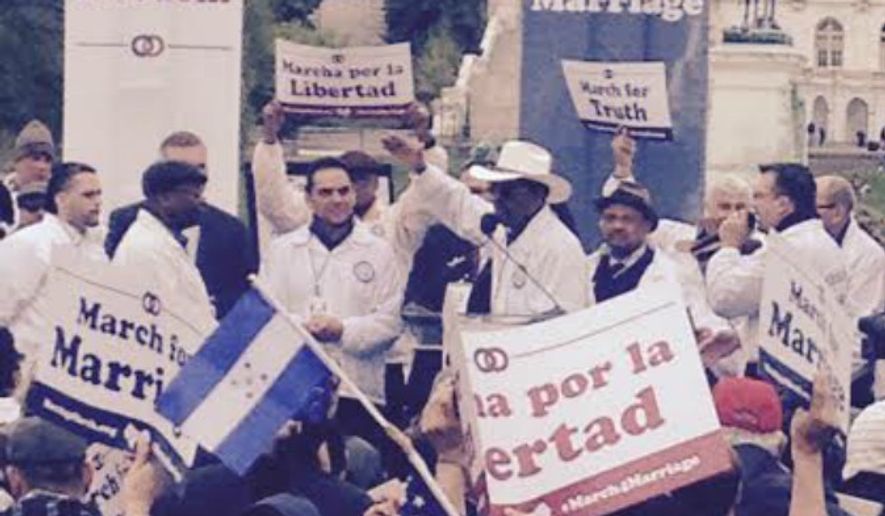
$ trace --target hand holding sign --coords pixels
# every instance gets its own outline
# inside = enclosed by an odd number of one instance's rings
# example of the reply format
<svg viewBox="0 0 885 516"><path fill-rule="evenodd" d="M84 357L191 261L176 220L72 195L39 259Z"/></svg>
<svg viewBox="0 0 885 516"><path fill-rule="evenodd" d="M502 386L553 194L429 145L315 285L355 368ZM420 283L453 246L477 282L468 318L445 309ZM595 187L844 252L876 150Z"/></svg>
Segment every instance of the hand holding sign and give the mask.
<svg viewBox="0 0 885 516"><path fill-rule="evenodd" d="M382 138L382 143L385 149L395 158L410 169L420 174L426 166L424 160L422 149L414 142L412 142L398 135L391 134Z"/></svg>
<svg viewBox="0 0 885 516"><path fill-rule="evenodd" d="M833 430L838 427L837 403L833 394L828 374L820 370L815 376L811 404L808 411L798 408L794 414L791 424L791 435L793 455L811 456L817 454L826 446L833 434Z"/></svg>
<svg viewBox="0 0 885 516"><path fill-rule="evenodd" d="M136 516L149 515L153 502L166 488L170 480L164 469L151 459L151 445L149 437L142 435L136 444L135 459L123 482L123 497L126 516Z"/></svg>
<svg viewBox="0 0 885 516"><path fill-rule="evenodd" d="M285 118L282 106L278 101L274 100L265 105L262 110L262 134L264 143L271 145L277 143L279 133Z"/></svg>
<svg viewBox="0 0 885 516"><path fill-rule="evenodd" d="M624 179L631 177L632 173L633 161L635 153L635 141L630 135L626 127L620 127L612 141L611 145L613 153L615 168L613 175L617 178Z"/></svg>

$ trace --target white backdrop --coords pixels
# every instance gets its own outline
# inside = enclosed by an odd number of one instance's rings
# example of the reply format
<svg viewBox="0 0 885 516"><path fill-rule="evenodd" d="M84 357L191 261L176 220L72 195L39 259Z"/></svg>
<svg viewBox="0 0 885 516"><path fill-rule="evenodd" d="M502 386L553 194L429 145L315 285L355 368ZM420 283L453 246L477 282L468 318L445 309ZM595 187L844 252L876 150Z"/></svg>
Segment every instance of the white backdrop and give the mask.
<svg viewBox="0 0 885 516"><path fill-rule="evenodd" d="M209 148L207 200L236 214L238 195L239 161L239 127L241 67L242 0L66 0L65 21L65 67L63 143L65 160L77 160L96 165L103 180L105 215L118 206L142 199L140 177L145 168L158 158L158 147L164 137L175 130L189 130L200 136Z"/></svg>

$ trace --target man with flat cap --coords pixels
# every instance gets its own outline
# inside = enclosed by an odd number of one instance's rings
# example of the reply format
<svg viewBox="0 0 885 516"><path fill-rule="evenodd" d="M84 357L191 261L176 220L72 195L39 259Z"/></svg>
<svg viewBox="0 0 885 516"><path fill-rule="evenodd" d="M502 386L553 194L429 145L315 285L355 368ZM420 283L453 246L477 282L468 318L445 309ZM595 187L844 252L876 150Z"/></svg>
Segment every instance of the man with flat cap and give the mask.
<svg viewBox="0 0 885 516"><path fill-rule="evenodd" d="M87 490L92 477L91 468L84 462L87 442L57 426L38 417L29 417L17 421L5 430L6 448L6 464L4 470L11 494L16 501L14 506L0 515L15 515L28 516L47 515L70 516L91 516L100 514L97 509L81 501Z"/></svg>
<svg viewBox="0 0 885 516"><path fill-rule="evenodd" d="M585 256L579 241L550 209L550 204L565 202L571 195L571 183L552 172L553 158L547 149L528 141L514 140L505 142L494 167L473 166L468 173L474 178L491 184L492 203L471 193L467 186L426 162L421 147L397 136L390 136L383 142L388 151L414 171L411 205L428 211L432 222L443 223L461 237L481 247L481 267L468 302L468 312L502 315L533 316L552 312L573 311L585 307L588 299L587 283L574 280L586 274Z"/></svg>
<svg viewBox="0 0 885 516"><path fill-rule="evenodd" d="M659 217L653 206L650 192L643 186L635 182L623 181L609 194L596 199L595 206L599 214L599 226L604 242L602 246L588 258L591 303L603 302L639 288L671 288L679 291L690 313L705 361L709 365L736 351L739 344L736 335L725 320L715 315L707 302L703 292L689 288L693 283L685 278L685 271L664 253L649 246L648 235L657 228Z"/></svg>
<svg viewBox="0 0 885 516"><path fill-rule="evenodd" d="M144 284L153 285L164 292L184 301L190 308L214 319L214 312L208 292L199 271L187 253L187 239L181 231L198 223L204 188L207 178L198 167L179 161L161 161L150 166L143 174L142 186L145 199L134 222L126 232L115 253L113 263L127 268L146 280Z"/></svg>

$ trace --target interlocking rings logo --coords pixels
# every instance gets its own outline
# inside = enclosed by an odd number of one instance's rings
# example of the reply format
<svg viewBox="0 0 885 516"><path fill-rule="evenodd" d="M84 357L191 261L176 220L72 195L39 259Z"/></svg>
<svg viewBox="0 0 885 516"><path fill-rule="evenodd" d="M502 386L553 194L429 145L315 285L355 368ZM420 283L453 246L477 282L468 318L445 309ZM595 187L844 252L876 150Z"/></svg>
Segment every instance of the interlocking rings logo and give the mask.
<svg viewBox="0 0 885 516"><path fill-rule="evenodd" d="M156 35L141 34L133 37L131 44L131 49L134 54L139 57L156 57L163 53L166 47L164 40L160 36Z"/></svg>
<svg viewBox="0 0 885 516"><path fill-rule="evenodd" d="M614 76L614 71L610 69L606 69L603 71L603 75L605 79L612 79Z"/></svg>
<svg viewBox="0 0 885 516"><path fill-rule="evenodd" d="M150 315L157 316L161 313L162 309L162 304L158 296L150 292L146 292L142 298L142 306L145 311Z"/></svg>
<svg viewBox="0 0 885 516"><path fill-rule="evenodd" d="M474 363L481 372L498 372L506 370L509 364L509 359L507 354L500 348L482 348L476 350L474 354Z"/></svg>

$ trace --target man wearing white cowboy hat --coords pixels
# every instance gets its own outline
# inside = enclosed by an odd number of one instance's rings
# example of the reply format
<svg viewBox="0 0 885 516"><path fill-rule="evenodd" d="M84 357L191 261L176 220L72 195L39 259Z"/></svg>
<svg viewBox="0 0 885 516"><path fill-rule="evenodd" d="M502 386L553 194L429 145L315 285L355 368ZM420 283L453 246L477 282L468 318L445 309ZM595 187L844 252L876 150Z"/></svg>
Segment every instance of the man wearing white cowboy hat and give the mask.
<svg viewBox="0 0 885 516"><path fill-rule="evenodd" d="M505 142L494 167L473 166L469 171L470 177L490 183L493 203L470 193L467 186L426 163L419 146L396 136L384 139L386 149L414 171L412 206L428 211L433 219L448 226L460 236L482 247L482 264L468 303L468 312L519 316L538 315L554 311L572 311L585 307L588 299L587 283L575 280L586 275L585 256L580 243L552 211L548 204L562 203L570 197L572 189L569 181L552 173L552 157L546 149L531 142L516 140Z"/></svg>

